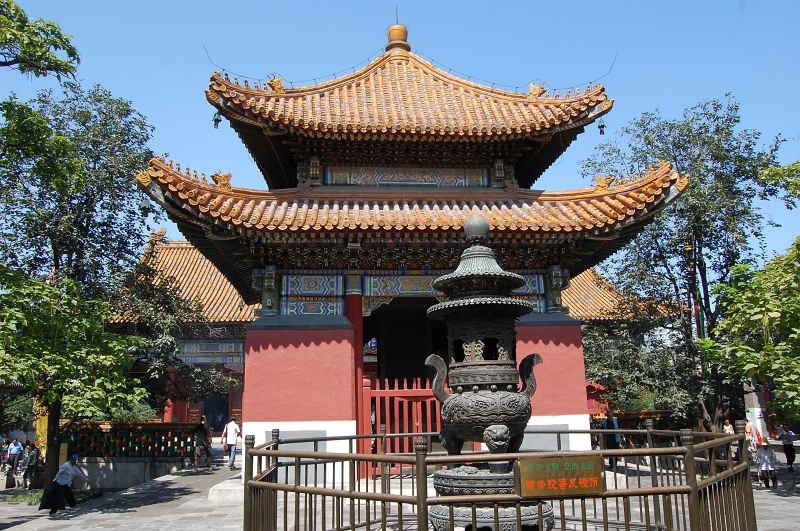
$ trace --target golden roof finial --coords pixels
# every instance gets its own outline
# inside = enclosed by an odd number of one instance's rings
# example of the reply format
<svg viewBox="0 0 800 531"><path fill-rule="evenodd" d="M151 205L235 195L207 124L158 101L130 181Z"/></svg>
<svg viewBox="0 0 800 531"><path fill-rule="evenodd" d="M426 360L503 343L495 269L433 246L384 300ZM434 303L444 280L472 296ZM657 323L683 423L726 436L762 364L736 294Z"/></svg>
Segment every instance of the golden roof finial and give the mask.
<svg viewBox="0 0 800 531"><path fill-rule="evenodd" d="M407 41L408 30L404 25L396 24L388 28L387 33L389 41L385 48L387 52L396 49L410 51L411 48Z"/></svg>

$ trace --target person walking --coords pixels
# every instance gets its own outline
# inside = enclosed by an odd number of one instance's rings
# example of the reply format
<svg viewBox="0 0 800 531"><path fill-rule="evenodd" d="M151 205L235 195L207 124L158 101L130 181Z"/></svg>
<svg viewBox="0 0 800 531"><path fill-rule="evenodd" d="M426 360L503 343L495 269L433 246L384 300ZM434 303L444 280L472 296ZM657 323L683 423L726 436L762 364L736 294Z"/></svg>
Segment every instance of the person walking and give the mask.
<svg viewBox="0 0 800 531"><path fill-rule="evenodd" d="M36 468L39 462L39 448L36 446L31 444L25 460L24 462L25 470L23 477L23 484L24 488L29 489L31 488Z"/></svg>
<svg viewBox="0 0 800 531"><path fill-rule="evenodd" d="M209 471L217 470L216 465L212 465L211 461L212 431L206 416L202 414L201 423L196 426L194 431L195 455L193 472L198 472L199 460L204 457Z"/></svg>
<svg viewBox="0 0 800 531"><path fill-rule="evenodd" d="M725 419L725 421L723 427L723 433L727 435L733 435L735 432L734 428L729 419Z"/></svg>
<svg viewBox="0 0 800 531"><path fill-rule="evenodd" d="M770 488L770 480L772 480L772 487L773 489L777 488L777 474L775 467L778 463L777 457L773 449L770 448L767 440L766 439L761 442L760 446L755 455L755 460L759 467L759 474L760 478L766 487Z"/></svg>
<svg viewBox="0 0 800 531"><path fill-rule="evenodd" d="M755 444L754 431L750 420L748 417L745 424L745 442L748 447L748 449L753 455L756 451Z"/></svg>
<svg viewBox="0 0 800 531"><path fill-rule="evenodd" d="M233 415L230 422L225 427L223 434L223 449L229 454L229 462L228 466L229 470L235 470L235 459L237 448L237 440L240 436L241 431L238 422L239 420L237 415Z"/></svg>
<svg viewBox="0 0 800 531"><path fill-rule="evenodd" d="M622 436L618 433L607 433L604 435L605 449L612 450L621 448ZM614 413L610 408L607 413L607 417L603 422L603 429L610 430L619 430L619 425L618 420L614 415ZM608 460L610 470L615 471L616 469L617 457L609 457Z"/></svg>
<svg viewBox="0 0 800 531"><path fill-rule="evenodd" d="M5 471L7 466L8 448L8 444L9 444L8 440L4 437L0 435L0 470Z"/></svg>
<svg viewBox="0 0 800 531"><path fill-rule="evenodd" d="M74 507L76 503L75 497L71 487L74 477L79 476L88 482L88 478L82 470L76 466L79 459L78 454L72 454L67 462L60 467L52 483L47 486L41 500L39 510L46 509L50 509L49 514L54 514L59 510L65 510L65 500L69 507Z"/></svg>
<svg viewBox="0 0 800 531"><path fill-rule="evenodd" d="M781 429L778 435L778 439L781 441L789 472L793 472L793 465L796 457L796 453L793 442L798 438L790 429L788 424L782 424Z"/></svg>
<svg viewBox="0 0 800 531"><path fill-rule="evenodd" d="M8 451L7 460L11 474L15 474L17 468L24 449L23 445L15 438L14 438L11 443L8 447Z"/></svg>

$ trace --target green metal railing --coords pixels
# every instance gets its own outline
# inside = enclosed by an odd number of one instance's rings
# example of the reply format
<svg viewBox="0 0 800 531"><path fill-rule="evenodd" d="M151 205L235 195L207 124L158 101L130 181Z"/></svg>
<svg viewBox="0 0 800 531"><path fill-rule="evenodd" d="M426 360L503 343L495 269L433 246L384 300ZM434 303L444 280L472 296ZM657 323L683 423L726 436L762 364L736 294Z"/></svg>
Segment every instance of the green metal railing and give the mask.
<svg viewBox="0 0 800 531"><path fill-rule="evenodd" d="M445 507L450 515L449 531L457 529L453 512L468 507L473 515L472 529L478 529L477 511L494 509L494 522L486 527L499 531L522 528L522 513L533 505L541 523L546 502L552 506L556 529L732 531L756 529L748 451L741 424L736 435L656 430L602 430L535 432L556 434L559 442L563 436L578 434L598 435L621 434L641 441L644 447L608 450L574 451L548 450L504 455L475 452L454 456L429 451L438 434L381 434L360 436L281 440L279 432L273 431L272 440L255 448L252 435L245 438L244 531L289 531L379 529L429 529L429 506ZM482 462L562 456L599 456L617 459L616 470L606 472L606 491L596 496L531 500L512 494L457 496L436 496L430 478L434 469ZM385 453L388 443L393 437L415 437L415 453ZM316 452L322 442L346 441L350 452ZM518 522L500 522L499 508L513 508ZM360 439L369 438L375 453L354 453ZM311 443L313 450L296 450L291 447Z"/></svg>

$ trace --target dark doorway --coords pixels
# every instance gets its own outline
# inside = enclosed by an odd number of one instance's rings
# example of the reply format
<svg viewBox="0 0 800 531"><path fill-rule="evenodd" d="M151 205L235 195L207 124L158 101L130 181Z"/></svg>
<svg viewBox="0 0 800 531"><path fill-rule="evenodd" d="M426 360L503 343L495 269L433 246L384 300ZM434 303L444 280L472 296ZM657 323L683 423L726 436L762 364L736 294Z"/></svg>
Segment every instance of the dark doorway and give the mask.
<svg viewBox="0 0 800 531"><path fill-rule="evenodd" d="M228 420L229 407L228 398L215 395L210 397L203 402L203 413L207 418L214 432L221 432L224 428Z"/></svg>
<svg viewBox="0 0 800 531"><path fill-rule="evenodd" d="M447 360L447 338L446 327L442 322L429 320L426 314L428 308L438 302L434 297L396 297L387 305L381 306L369 316L364 318L364 337L366 342L373 337L377 339L378 370L378 378L400 379L409 378L427 378L432 375L424 364L425 357L435 352Z"/></svg>

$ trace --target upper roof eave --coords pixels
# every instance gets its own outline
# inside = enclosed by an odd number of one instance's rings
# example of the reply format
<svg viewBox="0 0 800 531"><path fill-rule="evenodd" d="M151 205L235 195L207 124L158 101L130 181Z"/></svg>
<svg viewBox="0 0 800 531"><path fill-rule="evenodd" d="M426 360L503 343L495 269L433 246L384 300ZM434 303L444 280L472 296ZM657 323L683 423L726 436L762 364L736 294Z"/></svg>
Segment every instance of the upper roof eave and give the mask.
<svg viewBox="0 0 800 531"><path fill-rule="evenodd" d="M270 81L271 88L238 84L218 72L212 75L209 88L206 92L208 101L232 121L239 120L300 134L333 137L356 134L378 137L399 135L434 138L455 138L487 141L512 137L545 135L585 124L610 111L614 102L606 97L604 86L596 85L557 97L534 85L528 94L493 88L456 77L432 65L413 53L395 49L385 53L363 68L346 76L307 87L287 88L280 82Z"/></svg>

